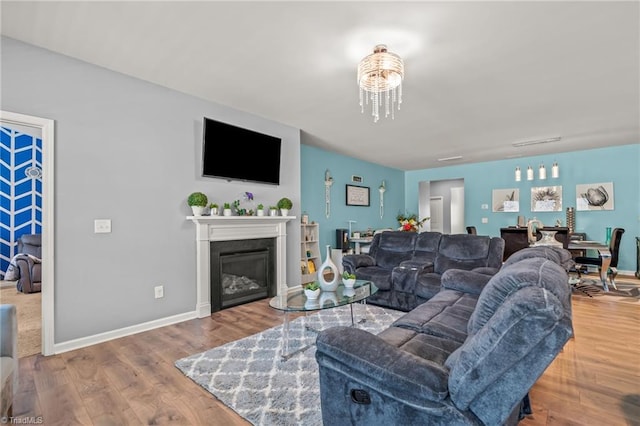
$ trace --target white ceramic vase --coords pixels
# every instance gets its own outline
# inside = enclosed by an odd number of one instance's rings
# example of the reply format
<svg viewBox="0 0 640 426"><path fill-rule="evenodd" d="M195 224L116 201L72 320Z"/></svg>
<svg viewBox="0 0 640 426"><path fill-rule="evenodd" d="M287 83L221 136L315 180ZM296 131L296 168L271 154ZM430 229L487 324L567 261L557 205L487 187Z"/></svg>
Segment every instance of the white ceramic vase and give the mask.
<svg viewBox="0 0 640 426"><path fill-rule="evenodd" d="M260 209L256 211L256 215L262 217L260 216L264 216L264 210L262 209Z"/></svg>
<svg viewBox="0 0 640 426"><path fill-rule="evenodd" d="M232 210L230 209L223 209L223 216L231 216L232 214Z"/></svg>
<svg viewBox="0 0 640 426"><path fill-rule="evenodd" d="M356 279L343 279L343 283L346 289L347 288L351 288L351 290L354 286L356 281Z"/></svg>
<svg viewBox="0 0 640 426"><path fill-rule="evenodd" d="M269 212L270 216L274 217L277 216L278 211L275 209L270 209Z"/></svg>
<svg viewBox="0 0 640 426"><path fill-rule="evenodd" d="M205 207L201 206L191 206L193 216L202 216L204 211Z"/></svg>
<svg viewBox="0 0 640 426"><path fill-rule="evenodd" d="M339 275L337 266L332 262L330 255L330 245L326 245L326 258L325 260L318 269L318 281L320 285L320 288L324 291L334 292L337 288L339 283L338 276ZM330 281L326 279L325 272L328 268L332 274Z"/></svg>
<svg viewBox="0 0 640 426"><path fill-rule="evenodd" d="M288 216L289 212L289 210L287 209L280 209L281 216L285 217Z"/></svg>

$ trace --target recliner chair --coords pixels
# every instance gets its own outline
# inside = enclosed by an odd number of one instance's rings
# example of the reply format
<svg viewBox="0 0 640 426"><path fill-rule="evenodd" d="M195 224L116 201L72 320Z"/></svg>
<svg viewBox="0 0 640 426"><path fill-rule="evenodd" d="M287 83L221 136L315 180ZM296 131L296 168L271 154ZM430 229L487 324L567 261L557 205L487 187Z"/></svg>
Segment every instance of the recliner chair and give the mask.
<svg viewBox="0 0 640 426"><path fill-rule="evenodd" d="M26 293L41 292L41 285L42 267L41 260L42 256L41 241L41 234L23 234L18 240L17 249L18 247L18 254L15 258L15 263L19 270L19 278L17 284L17 290Z"/></svg>
<svg viewBox="0 0 640 426"><path fill-rule="evenodd" d="M607 272L610 282L615 289L617 289L615 282L615 278L617 275L617 267L619 255L619 249L622 236L625 231L623 228L614 228L612 232L610 243L611 261ZM575 269L578 274L579 279L581 276L581 268L585 265L591 265L598 266L599 272L602 266L602 259L599 257L585 257L579 256L574 258L575 264Z"/></svg>

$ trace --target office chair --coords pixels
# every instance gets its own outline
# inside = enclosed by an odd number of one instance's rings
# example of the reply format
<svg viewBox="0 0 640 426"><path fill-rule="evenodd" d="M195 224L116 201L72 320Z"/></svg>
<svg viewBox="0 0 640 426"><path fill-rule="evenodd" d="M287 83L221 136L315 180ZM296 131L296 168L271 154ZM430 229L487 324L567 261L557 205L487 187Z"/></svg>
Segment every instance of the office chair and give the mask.
<svg viewBox="0 0 640 426"><path fill-rule="evenodd" d="M468 234L477 235L476 227L474 226L467 226L466 229Z"/></svg>
<svg viewBox="0 0 640 426"><path fill-rule="evenodd" d="M610 282L616 291L617 289L615 282L615 278L617 275L617 266L619 255L619 249L622 236L625 231L623 228L613 228L612 234L610 242L611 262L607 272ZM602 261L600 257L585 257L579 256L574 259L575 263L575 269L578 274L578 278L580 278L582 266L589 265L598 266L599 271L602 265Z"/></svg>

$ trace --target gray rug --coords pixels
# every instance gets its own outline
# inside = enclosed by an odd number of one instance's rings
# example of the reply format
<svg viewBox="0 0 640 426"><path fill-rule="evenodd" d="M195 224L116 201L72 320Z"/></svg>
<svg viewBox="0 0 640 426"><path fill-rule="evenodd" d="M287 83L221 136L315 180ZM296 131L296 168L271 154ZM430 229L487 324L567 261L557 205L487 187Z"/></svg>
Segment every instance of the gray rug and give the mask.
<svg viewBox="0 0 640 426"><path fill-rule="evenodd" d="M282 352L282 326L278 326L248 337L178 360L175 364L184 374L254 425L292 425L296 424L308 426L322 424L318 377L318 368L315 358L315 341L317 334L307 329L305 324L316 329L324 329L338 325L351 325L351 317L349 305L338 308L323 310L304 318L299 318L289 323L289 352L309 346L283 362L280 356ZM375 306L358 304L353 306L357 321L366 318L364 323L357 324L358 327L376 334L383 330L404 313Z"/></svg>
<svg viewBox="0 0 640 426"><path fill-rule="evenodd" d="M607 281L609 291L605 293L600 278L596 278L582 277L577 283L573 284L575 292L574 293L591 297L598 296L614 296L639 299L640 297L640 285L636 282L628 281L624 279L615 279L617 289L614 288L609 281Z"/></svg>

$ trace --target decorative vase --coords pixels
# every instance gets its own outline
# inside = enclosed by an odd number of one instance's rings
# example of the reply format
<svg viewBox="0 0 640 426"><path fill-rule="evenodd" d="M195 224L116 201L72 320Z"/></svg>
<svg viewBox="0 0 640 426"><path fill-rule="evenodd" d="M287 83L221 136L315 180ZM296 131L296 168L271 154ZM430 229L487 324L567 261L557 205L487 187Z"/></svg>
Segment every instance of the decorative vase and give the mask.
<svg viewBox="0 0 640 426"><path fill-rule="evenodd" d="M216 207L210 209L210 215L213 216L218 216L219 212L218 214L218 208Z"/></svg>
<svg viewBox="0 0 640 426"><path fill-rule="evenodd" d="M227 208L223 209L223 216L231 216L232 214L232 210L230 209L225 209Z"/></svg>
<svg viewBox="0 0 640 426"><path fill-rule="evenodd" d="M542 236L540 240L533 244L533 246L552 246L563 247L563 244L555 239L555 234L556 236L557 231L551 231L539 230Z"/></svg>
<svg viewBox="0 0 640 426"><path fill-rule="evenodd" d="M288 216L289 212L289 209L280 209L281 215L282 216Z"/></svg>
<svg viewBox="0 0 640 426"><path fill-rule="evenodd" d="M193 216L202 216L204 211L204 206L191 206Z"/></svg>
<svg viewBox="0 0 640 426"><path fill-rule="evenodd" d="M339 283L338 278L338 269L331 259L330 254L330 245L326 245L326 259L321 265L318 270L318 280L320 287L323 291L334 292L337 288ZM325 273L327 268L330 272L326 275L331 274L331 279L327 280Z"/></svg>
<svg viewBox="0 0 640 426"><path fill-rule="evenodd" d="M264 211L263 209L259 209L256 211L256 215L259 216L264 216Z"/></svg>
<svg viewBox="0 0 640 426"><path fill-rule="evenodd" d="M338 306L337 292L333 291L322 291L319 298L319 305L324 308L326 308L334 306Z"/></svg>
<svg viewBox="0 0 640 426"><path fill-rule="evenodd" d="M273 216L277 216L278 211L275 209L270 209L269 212L270 216L275 217Z"/></svg>

